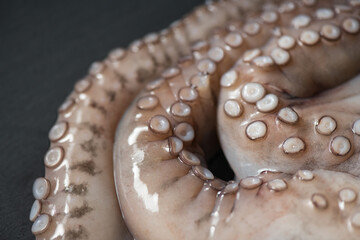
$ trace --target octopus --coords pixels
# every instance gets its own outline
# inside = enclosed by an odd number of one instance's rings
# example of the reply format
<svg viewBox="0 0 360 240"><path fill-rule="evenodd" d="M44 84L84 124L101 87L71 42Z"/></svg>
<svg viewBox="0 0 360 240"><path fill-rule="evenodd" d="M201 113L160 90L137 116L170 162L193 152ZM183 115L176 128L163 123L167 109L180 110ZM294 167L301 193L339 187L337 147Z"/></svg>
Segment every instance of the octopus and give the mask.
<svg viewBox="0 0 360 240"><path fill-rule="evenodd" d="M44 158L46 168L45 177L37 178L33 185L34 202L30 214L33 234L39 239L135 239L139 240L164 239L216 239L221 240L262 239L360 239L360 233L360 16L360 0L309 0L287 1L220 0L215 2L209 1L166 29L135 41L126 49L119 48L111 51L106 59L92 64L87 76L77 82L73 91L59 108L57 122L48 133L51 145ZM218 157L221 150L226 157Z"/></svg>

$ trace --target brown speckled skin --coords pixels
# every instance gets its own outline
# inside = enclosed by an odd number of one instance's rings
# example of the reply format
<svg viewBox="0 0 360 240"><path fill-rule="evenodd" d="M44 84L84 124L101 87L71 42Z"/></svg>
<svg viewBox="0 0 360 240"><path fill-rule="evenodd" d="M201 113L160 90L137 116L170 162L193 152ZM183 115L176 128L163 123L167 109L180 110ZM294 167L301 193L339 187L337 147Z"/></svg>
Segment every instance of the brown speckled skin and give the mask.
<svg viewBox="0 0 360 240"><path fill-rule="evenodd" d="M58 122L66 122L68 128L61 138L53 141L51 147L60 146L64 149L64 158L56 168L47 168L45 176L50 182L50 195L42 201L41 213L49 214L52 220L45 232L37 235L38 239L132 239L131 235L138 240L169 239L358 239L360 235L359 220L353 218L360 209L359 197L348 203L339 201L339 191L347 187L359 195L359 136L352 132L351 125L359 116L359 96L360 83L358 63L360 59L359 34L350 34L342 30L340 38L334 41L325 40L323 35L314 46L307 46L300 41L300 34L305 29L319 30L324 23L339 25L349 16L358 19L359 9L357 1L316 1L315 5L305 6L309 1L295 1L295 10L289 5L275 5L281 2L261 4L254 1L229 0L204 5L159 34L151 34L129 46L128 50L113 51L103 62L93 65L87 78L90 84L87 88L76 87L69 97L75 103L60 111ZM264 182L250 191L233 182L221 182L220 187L216 187L211 173L196 166L185 164L178 153L185 149L193 153L206 167L206 160L217 150L216 129L223 150L238 179L256 175ZM258 47L264 55L269 55L276 46L279 35L289 35L296 39L296 46L289 50L290 60L283 66L260 67L243 61L244 52ZM260 113L253 104L246 103L240 96L241 87L250 82L260 82L268 93L274 93L279 99L279 105L269 113ZM253 141L244 134L247 123L260 119L266 123L267 133L264 138ZM335 136L345 136L351 141L351 149L344 157L334 156L328 145ZM298 154L289 155L282 152L281 143L290 136L297 136L304 140L306 148ZM337 128L329 137L317 133L314 127L321 116L333 116L337 122ZM351 12L344 11L327 20L316 20L316 9L333 7L339 3L351 5ZM299 114L299 122L287 125L277 119L277 112L284 106L290 106ZM238 118L230 118L224 113L223 106L227 99L235 99L243 105L243 113ZM220 77L231 68L239 73L232 87L220 88ZM291 19L300 14L312 15L312 21L306 28L295 29L291 24ZM176 101L190 107L191 113L186 116L175 116L171 109ZM259 9L277 12L277 20L271 23L265 22ZM302 181L297 174L298 169L313 169L314 179ZM241 36L242 42L237 46L229 44L229 31ZM156 97L156 102L146 106L139 103L139 99L150 95ZM271 189L273 179L284 179L285 189ZM247 24L257 22L261 29L253 34L246 30ZM174 63L180 73L173 75L162 71ZM152 121L156 115L166 117L167 121L157 125ZM325 208L313 200L315 196L325 196ZM196 94L192 100L182 90L195 89ZM160 82L145 84L162 73ZM118 205L116 194L126 223L131 233L127 231ZM221 49L217 56L210 54L215 47ZM205 44L190 45L197 40L206 40ZM178 130L183 123L189 123L191 127ZM121 118L116 135L114 129ZM167 123L170 128L160 132ZM190 58L179 58L190 53ZM145 85L145 90L136 96ZM186 139L194 133L194 138Z"/></svg>

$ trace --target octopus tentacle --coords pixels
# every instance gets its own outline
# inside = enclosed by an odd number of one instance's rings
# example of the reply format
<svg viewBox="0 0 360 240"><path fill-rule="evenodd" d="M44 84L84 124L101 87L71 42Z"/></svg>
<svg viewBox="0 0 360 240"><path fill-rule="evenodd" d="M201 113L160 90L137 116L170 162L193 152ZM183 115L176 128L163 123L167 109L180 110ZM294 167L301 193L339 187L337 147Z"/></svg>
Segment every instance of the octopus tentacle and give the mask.
<svg viewBox="0 0 360 240"><path fill-rule="evenodd" d="M271 39L261 50L264 54L255 58L249 64L242 58L231 71L236 71L238 76L231 84L222 88L220 103L218 114L218 126L223 149L232 167L239 178L250 175L254 175L263 170L273 170L292 173L301 167L314 169L319 167L324 168L336 169L335 164L339 164L347 160L354 162L350 156L358 151L357 140L351 132L351 125L358 117L356 102L358 92L348 95L342 101L329 93L323 93L320 97L291 99L295 97L309 97L320 91L340 84L359 74L359 68L356 63L360 60L360 53L357 48L349 47L356 45L359 41L359 34L349 34L340 24L349 20L359 22L359 20L346 13L333 16L329 19L320 19L311 23L306 27L296 29L285 27L280 29L285 35ZM346 83L331 91L339 95L349 93L350 89L347 84L357 85L358 77L350 83ZM348 151L341 153L333 148L335 143L348 145ZM285 38L295 40L290 48L282 46L281 40ZM348 100L348 111L340 105ZM336 111L341 111L348 114L337 117ZM226 126L235 126L239 130L235 132ZM329 98L336 99L337 103L328 103ZM337 34L336 39L329 39L330 34ZM315 64L322 61L327 64ZM357 160L357 154L352 157ZM323 109L319 114L319 108ZM340 138L334 138L337 134Z"/></svg>
<svg viewBox="0 0 360 240"><path fill-rule="evenodd" d="M207 3L159 33L151 33L131 44L127 50L116 49L109 53L108 58L91 66L88 76L76 83L75 89L59 109L59 118L49 133L51 146L44 159L46 170L45 178L39 178L34 182L33 192L36 199L30 212L30 220L34 222L32 230L38 239L154 239L280 239L320 239L357 239L360 233L359 154L360 119L358 106L360 81L358 64L360 56L358 45L360 33L358 0L350 0L349 4L336 0L269 1L262 5L260 1L223 0ZM205 165L219 148L216 126L222 147L238 180L226 181L217 178ZM113 172L121 212L116 201ZM115 136L116 123L122 118ZM141 88L146 89L134 100ZM126 228L122 215L132 234ZM113 157L114 136L116 141ZM156 80L147 82L157 76Z"/></svg>
<svg viewBox="0 0 360 240"><path fill-rule="evenodd" d="M354 170L349 168L358 158L359 147L355 140L358 127L357 91L349 95L350 88L358 85L359 77L349 80L360 72L355 64L360 56L357 50L349 51L357 45L359 35L353 35L346 31L339 39L333 26L350 18L347 13L336 17L326 10L316 11L297 5L280 5L277 30L256 23L261 19L272 21L270 16L251 19L239 33L248 45L243 50L224 52L226 39L221 31L207 42L201 42L193 48L194 59L190 66L180 66L176 71L176 75L163 79L157 87L142 93L138 101L133 103L118 126L115 147L115 178L119 202L129 228L136 239L317 239L359 238L359 201L356 194L359 192L357 166ZM223 149L240 182L218 180L205 166L204 160L211 155L209 137L214 129L215 108L219 83L222 87L218 108L218 130ZM307 64L306 59L320 60L339 51L348 58L331 58L326 61L329 67L340 69L335 73L324 68ZM317 20L308 24L307 28L299 27L304 20L298 18L297 13L314 13ZM350 102L348 115L334 119L334 114L345 101ZM144 109L140 103L144 97L158 99L152 109ZM324 103L324 99L329 99L332 91L343 97L343 103L334 102ZM230 71L221 76L237 57L241 57ZM304 139L311 134L317 134L309 144ZM307 67L307 71L300 71L295 66L303 64ZM337 90L315 94L338 85ZM327 2L319 2L318 7L328 6ZM187 77L192 69L196 78ZM319 105L322 109L318 117L313 111L319 112ZM324 168L343 172L320 170ZM297 18L295 22L287 19ZM351 19L358 21L352 14Z"/></svg>
<svg viewBox="0 0 360 240"><path fill-rule="evenodd" d="M30 220L34 221L32 232L40 239L109 239L121 237L125 239L132 239L125 226L116 200L114 184L112 173L112 147L116 124L131 101L147 80L154 76L171 64L184 54L189 52L189 46L195 40L205 38L209 33L210 29L222 25L231 18L239 18L238 13L242 5L232 1L221 1L217 3L209 3L197 9L182 20L175 23L168 29L147 35L143 40L134 41L127 50L121 49L116 49L110 52L108 58L101 62L96 62L91 66L88 76L76 83L75 89L59 109L59 116L56 124L50 131L49 135L51 146L44 159L46 169L45 178L38 178L34 183L33 192L36 199L30 212ZM256 9L257 5L249 4L248 8ZM107 196L105 200L101 198Z"/></svg>

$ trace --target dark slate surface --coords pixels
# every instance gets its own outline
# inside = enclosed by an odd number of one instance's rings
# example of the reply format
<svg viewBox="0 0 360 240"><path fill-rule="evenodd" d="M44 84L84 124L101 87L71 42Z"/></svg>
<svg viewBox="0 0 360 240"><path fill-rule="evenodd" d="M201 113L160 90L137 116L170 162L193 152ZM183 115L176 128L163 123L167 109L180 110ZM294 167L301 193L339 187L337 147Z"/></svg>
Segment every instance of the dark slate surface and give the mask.
<svg viewBox="0 0 360 240"><path fill-rule="evenodd" d="M31 190L33 182L36 177L44 175L43 157L49 145L47 138L48 131L54 123L56 119L58 107L73 88L74 82L85 74L91 62L102 59L106 56L109 50L118 46L125 46L133 40L140 37L149 32L162 29L203 1L199 0L126 0L110 1L80 0L75 1L65 0L58 1L42 0L36 1L0 0L0 163L0 239L33 239L30 230L31 226L28 217L33 198Z"/></svg>

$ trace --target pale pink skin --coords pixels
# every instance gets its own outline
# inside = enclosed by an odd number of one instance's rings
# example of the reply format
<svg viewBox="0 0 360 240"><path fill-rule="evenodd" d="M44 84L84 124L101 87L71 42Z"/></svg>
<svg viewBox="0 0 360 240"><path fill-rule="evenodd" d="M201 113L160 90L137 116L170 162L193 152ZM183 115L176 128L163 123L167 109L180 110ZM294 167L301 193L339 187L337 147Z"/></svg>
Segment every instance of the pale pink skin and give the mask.
<svg viewBox="0 0 360 240"><path fill-rule="evenodd" d="M276 22L266 22L263 15L253 10L260 6L252 1L239 2L235 0L215 4L217 8L200 7L166 32L159 35L147 35L142 42L136 42L126 50L113 51L106 60L93 66L85 83L78 85L68 98L69 102L60 109L58 123L64 123L58 132L50 131L51 149L61 147L63 155L55 167L47 165L45 177L49 182L49 195L42 198L39 214L49 214L51 221L41 232L35 232L37 239L149 239L356 239L360 237L359 158L359 137L353 129L353 123L360 118L359 100L360 77L355 77L360 71L358 64L360 59L360 33L350 33L340 24L350 16L358 20L359 8L351 5L352 12L337 13L330 19L316 20L316 9L334 6L334 2L321 1L315 6L303 6L299 0L296 9L286 13L286 7L265 6L267 10L277 11ZM206 165L206 160L219 148L215 139L216 127L222 148L239 181L249 176L258 175L259 185L248 188L245 180L240 183L213 180L211 173L201 175L198 164ZM243 62L246 50L260 48L267 57L277 45L279 29L281 34L294 37L296 43L288 52L291 58L283 64L275 63L270 67L255 66L254 62ZM266 91L278 96L279 104L269 112L260 113L253 103L246 102L240 93L243 86L251 82L261 83ZM301 43L300 35L304 28L318 31L326 23L332 23L340 27L341 35L338 39L329 41L323 34L316 44L308 46ZM262 30L252 35L239 21L226 24L231 19L246 18L235 13L239 7L252 16L247 22L257 21ZM263 121L267 129L265 136L253 141L246 134L246 126L257 119ZM290 137L298 137L305 142L305 147L297 154L284 154L283 141ZM352 147L342 156L335 155L338 149L330 148L335 136L346 136ZM328 134L319 134L316 125L324 115L336 119L336 128ZM290 106L298 113L298 120L293 124L285 123L277 118L280 108ZM238 117L229 117L224 110L224 104L229 98L241 102L242 110ZM291 25L291 19L300 14L312 15L312 20L307 27L296 29ZM221 76L231 69L237 71L237 77L231 86L221 87ZM178 61L176 67L162 73L160 78L148 84L136 99L132 101L148 79L152 79L171 64ZM184 160L185 149L196 154L198 162ZM178 58L188 54L192 41L209 39L192 47L191 58ZM169 120L169 128L156 122L158 114ZM240 43L229 37L229 29L242 39ZM119 208L118 200L131 235L127 230ZM304 177L299 171L300 169L313 170ZM284 179L274 187L273 179ZM113 141L115 137L114 168L113 166ZM191 85L196 95L188 95ZM180 123L190 123L188 131ZM183 108L176 108L175 102L181 102ZM210 35L211 29L222 26L229 28L218 28ZM185 139L193 133L195 138ZM120 121L115 135L116 123ZM299 97L292 100L289 96ZM190 115L185 111L191 109ZM152 101L144 97L150 96Z"/></svg>

